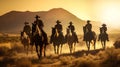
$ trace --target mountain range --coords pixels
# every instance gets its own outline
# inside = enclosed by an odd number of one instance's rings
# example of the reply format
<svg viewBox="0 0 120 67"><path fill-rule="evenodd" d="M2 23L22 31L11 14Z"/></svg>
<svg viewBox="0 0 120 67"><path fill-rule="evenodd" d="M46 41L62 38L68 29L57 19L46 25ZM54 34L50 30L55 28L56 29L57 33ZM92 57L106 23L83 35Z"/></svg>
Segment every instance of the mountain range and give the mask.
<svg viewBox="0 0 120 67"><path fill-rule="evenodd" d="M62 26L63 24L63 30L64 28L63 32L66 32L66 29L69 24L70 21L72 21L74 26L75 26L77 34L78 33L79 34L83 33L82 28L86 23L84 20L79 19L79 18L68 11L62 8L54 8L48 11L40 11L36 12L26 11L25 12L19 11L11 11L1 16L0 17L0 32L3 33L20 33L20 31L22 31L24 26L24 22L29 22L30 26L35 20L35 16L38 15L39 15L41 20L43 21L44 25L44 30L47 32L45 33L51 34L51 28L55 26L53 25L55 25L57 20L61 21ZM99 26L97 25L100 25L100 23L94 22L91 23L94 24L95 28Z"/></svg>

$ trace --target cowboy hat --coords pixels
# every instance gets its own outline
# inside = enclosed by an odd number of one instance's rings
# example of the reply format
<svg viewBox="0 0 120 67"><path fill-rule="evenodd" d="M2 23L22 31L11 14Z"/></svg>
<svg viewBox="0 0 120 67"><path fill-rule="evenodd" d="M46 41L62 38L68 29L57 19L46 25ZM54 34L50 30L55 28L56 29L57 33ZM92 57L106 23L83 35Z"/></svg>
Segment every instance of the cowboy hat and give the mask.
<svg viewBox="0 0 120 67"><path fill-rule="evenodd" d="M36 15L35 18L40 18L40 16Z"/></svg>
<svg viewBox="0 0 120 67"><path fill-rule="evenodd" d="M106 26L106 24L102 24L102 26Z"/></svg>
<svg viewBox="0 0 120 67"><path fill-rule="evenodd" d="M89 20L87 20L87 22L92 22Z"/></svg>
<svg viewBox="0 0 120 67"><path fill-rule="evenodd" d="M58 19L56 22L57 23L61 23Z"/></svg>
<svg viewBox="0 0 120 67"><path fill-rule="evenodd" d="M27 22L23 23L26 24L30 24Z"/></svg>
<svg viewBox="0 0 120 67"><path fill-rule="evenodd" d="M71 24L72 24L72 22L68 23Z"/></svg>

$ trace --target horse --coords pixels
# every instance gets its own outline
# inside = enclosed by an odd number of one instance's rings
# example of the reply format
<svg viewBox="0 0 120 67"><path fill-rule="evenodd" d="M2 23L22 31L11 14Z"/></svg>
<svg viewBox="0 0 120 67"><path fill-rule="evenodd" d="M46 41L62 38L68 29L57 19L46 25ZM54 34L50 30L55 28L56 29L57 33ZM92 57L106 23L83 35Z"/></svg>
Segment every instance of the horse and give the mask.
<svg viewBox="0 0 120 67"><path fill-rule="evenodd" d="M45 40L43 32L42 32L38 26L39 25L35 25L36 29L35 27L35 32L33 34L33 41L35 45L36 50L38 58L41 59L43 50L44 48L44 57L46 57L46 45L44 41Z"/></svg>
<svg viewBox="0 0 120 67"><path fill-rule="evenodd" d="M99 36L103 49L107 48L106 47L107 35L106 33L101 33Z"/></svg>
<svg viewBox="0 0 120 67"><path fill-rule="evenodd" d="M52 34L50 38L50 43L53 44L54 48L54 52L55 54L59 54L59 52L62 53L62 47L64 43L64 38L63 34L57 32L59 31L55 28L52 28ZM61 47L60 51L59 48L59 47Z"/></svg>
<svg viewBox="0 0 120 67"><path fill-rule="evenodd" d="M72 34L71 29L67 28L67 32L65 36L66 44L67 42L70 50L70 53L75 52L75 47L77 42L76 37L77 37L74 31Z"/></svg>
<svg viewBox="0 0 120 67"><path fill-rule="evenodd" d="M86 45L88 49L89 52L90 48L90 44L92 43L94 47L94 51L96 48L96 44L95 46L96 42L97 36L95 32L93 31L91 31L87 32L86 27L83 27L84 37L86 44Z"/></svg>
<svg viewBox="0 0 120 67"><path fill-rule="evenodd" d="M25 33L27 32L21 32L21 38L20 36L21 41L22 45L23 43L24 49L28 55L29 44L30 46L30 37Z"/></svg>

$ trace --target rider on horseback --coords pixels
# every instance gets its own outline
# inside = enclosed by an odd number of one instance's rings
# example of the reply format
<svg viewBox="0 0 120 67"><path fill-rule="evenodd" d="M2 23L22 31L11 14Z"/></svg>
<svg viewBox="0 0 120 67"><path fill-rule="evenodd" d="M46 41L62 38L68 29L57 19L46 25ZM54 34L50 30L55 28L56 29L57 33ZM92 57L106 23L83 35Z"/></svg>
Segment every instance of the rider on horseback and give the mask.
<svg viewBox="0 0 120 67"><path fill-rule="evenodd" d="M88 32L92 32L92 23L91 25L90 20L87 20L87 23L84 27L85 32L84 33L84 37L83 41L85 41L85 34Z"/></svg>
<svg viewBox="0 0 120 67"><path fill-rule="evenodd" d="M63 29L62 25L59 23L62 23L58 20L56 21L57 25L56 23L55 28L58 33L58 37L60 37L60 39L61 43L65 43L64 40L64 36L62 31Z"/></svg>
<svg viewBox="0 0 120 67"><path fill-rule="evenodd" d="M92 30L92 23L91 25L90 20L87 20L87 24L85 26L87 30L87 32L91 32Z"/></svg>
<svg viewBox="0 0 120 67"><path fill-rule="evenodd" d="M61 23L58 19L56 22L57 24L55 26L55 30L56 28L59 34L63 34L62 31L63 29L61 24L59 23Z"/></svg>
<svg viewBox="0 0 120 67"><path fill-rule="evenodd" d="M75 35L75 39L78 43L79 42L78 39L77 34L76 34L74 25L71 25L74 23L70 22L69 24L71 24L67 27L71 30L72 35Z"/></svg>
<svg viewBox="0 0 120 67"><path fill-rule="evenodd" d="M37 24L39 28L42 33L43 37L44 37L44 41L45 45L48 45L48 40L47 35L44 31L43 29L44 25L42 20L38 19L40 18L37 14L35 18L37 19L33 22L35 23L32 23L32 35L33 37L36 30L36 26ZM33 42L32 40L31 44L35 43Z"/></svg>
<svg viewBox="0 0 120 67"><path fill-rule="evenodd" d="M106 24L103 24L101 28L100 26L100 33L98 41L100 40L102 34L104 33L107 37L107 41L109 41L108 35L106 31L107 31L107 29Z"/></svg>
<svg viewBox="0 0 120 67"><path fill-rule="evenodd" d="M31 32L31 28L28 22L23 23L25 24L24 29L23 27L23 32L24 32L30 37Z"/></svg>

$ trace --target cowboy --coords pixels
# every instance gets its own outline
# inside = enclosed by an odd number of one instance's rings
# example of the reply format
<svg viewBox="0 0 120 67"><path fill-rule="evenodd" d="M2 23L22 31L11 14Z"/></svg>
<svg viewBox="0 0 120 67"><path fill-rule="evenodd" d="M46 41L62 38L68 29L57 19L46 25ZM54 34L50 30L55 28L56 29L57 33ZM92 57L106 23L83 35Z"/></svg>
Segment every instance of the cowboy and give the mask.
<svg viewBox="0 0 120 67"><path fill-rule="evenodd" d="M106 33L107 29L106 24L103 24L102 27L102 33Z"/></svg>
<svg viewBox="0 0 120 67"><path fill-rule="evenodd" d="M91 25L90 20L87 20L87 23L84 27L83 25L83 30L84 34L83 41L85 41L85 35L87 32L91 32L92 30L92 23Z"/></svg>
<svg viewBox="0 0 120 67"><path fill-rule="evenodd" d="M63 29L61 24L59 23L61 23L58 19L56 22L57 24L55 26L55 30L56 28L59 34L63 32L62 31Z"/></svg>
<svg viewBox="0 0 120 67"><path fill-rule="evenodd" d="M75 37L76 42L78 42L78 38L76 33L75 32L74 33L75 29L74 25L71 25L74 23L70 22L69 24L71 24L67 27L71 30L71 32Z"/></svg>
<svg viewBox="0 0 120 67"><path fill-rule="evenodd" d="M37 14L35 18L37 19L33 22L35 23L32 23L32 37L33 35L33 34L36 30L36 26L37 24L39 28L42 33L42 34L44 38L44 42L47 46L48 44L48 40L47 35L44 31L43 29L44 25L42 20L38 19L40 18Z"/></svg>
<svg viewBox="0 0 120 67"><path fill-rule="evenodd" d="M74 24L73 26L72 24L74 23L70 22L69 24L71 24L67 27L71 30L72 34L75 30Z"/></svg>
<svg viewBox="0 0 120 67"><path fill-rule="evenodd" d="M31 28L28 22L23 23L25 24L24 29L23 27L23 32L24 32L30 37L31 32Z"/></svg>
<svg viewBox="0 0 120 67"><path fill-rule="evenodd" d="M91 25L90 20L87 20L87 24L85 26L87 30L87 32L91 32L92 30L92 23Z"/></svg>
<svg viewBox="0 0 120 67"><path fill-rule="evenodd" d="M108 34L106 33L107 29L106 24L102 24L102 27L100 27L100 32L99 36L98 41L100 40L102 34L105 34L107 37L107 41L109 41Z"/></svg>
<svg viewBox="0 0 120 67"><path fill-rule="evenodd" d="M108 34L107 33L107 29L106 24L102 24L101 31L101 33L105 33L107 37L107 41L109 41Z"/></svg>

